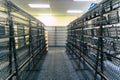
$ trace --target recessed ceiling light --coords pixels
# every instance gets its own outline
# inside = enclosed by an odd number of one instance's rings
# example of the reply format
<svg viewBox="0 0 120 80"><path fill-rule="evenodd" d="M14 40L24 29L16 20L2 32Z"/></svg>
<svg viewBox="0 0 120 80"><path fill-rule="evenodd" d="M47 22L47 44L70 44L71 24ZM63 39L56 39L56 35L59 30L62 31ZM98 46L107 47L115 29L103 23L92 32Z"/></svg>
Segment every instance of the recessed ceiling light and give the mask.
<svg viewBox="0 0 120 80"><path fill-rule="evenodd" d="M78 10L68 10L67 13L82 13L84 11Z"/></svg>
<svg viewBox="0 0 120 80"><path fill-rule="evenodd" d="M50 8L50 5L46 4L27 4L32 8Z"/></svg>
<svg viewBox="0 0 120 80"><path fill-rule="evenodd" d="M72 0L75 1L98 1L96 0Z"/></svg>

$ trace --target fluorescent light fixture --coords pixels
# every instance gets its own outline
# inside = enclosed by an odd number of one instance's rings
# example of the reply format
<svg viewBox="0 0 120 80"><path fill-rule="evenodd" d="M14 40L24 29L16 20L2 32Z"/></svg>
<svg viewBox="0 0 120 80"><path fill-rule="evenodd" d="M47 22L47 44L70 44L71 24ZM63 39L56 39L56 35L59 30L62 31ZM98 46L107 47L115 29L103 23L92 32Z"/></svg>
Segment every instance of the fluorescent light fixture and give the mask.
<svg viewBox="0 0 120 80"><path fill-rule="evenodd" d="M67 13L82 13L84 11L78 10L68 10Z"/></svg>
<svg viewBox="0 0 120 80"><path fill-rule="evenodd" d="M27 4L32 8L50 8L50 5L46 4Z"/></svg>
<svg viewBox="0 0 120 80"><path fill-rule="evenodd" d="M72 0L75 1L89 1L87 2L94 1L98 1L96 0Z"/></svg>

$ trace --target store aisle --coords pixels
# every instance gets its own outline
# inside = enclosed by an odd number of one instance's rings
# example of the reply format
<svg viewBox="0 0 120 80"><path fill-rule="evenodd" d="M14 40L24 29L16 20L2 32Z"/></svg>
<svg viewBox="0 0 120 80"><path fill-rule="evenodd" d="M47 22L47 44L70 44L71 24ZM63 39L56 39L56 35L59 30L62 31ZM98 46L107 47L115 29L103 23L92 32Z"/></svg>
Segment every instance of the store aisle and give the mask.
<svg viewBox="0 0 120 80"><path fill-rule="evenodd" d="M70 61L65 53L65 48L50 48L48 53L46 57L44 58L46 59L41 60L41 62L37 65L35 71L34 69L32 73L29 77L28 80L79 80L75 71L72 66ZM42 67L41 65L42 63Z"/></svg>

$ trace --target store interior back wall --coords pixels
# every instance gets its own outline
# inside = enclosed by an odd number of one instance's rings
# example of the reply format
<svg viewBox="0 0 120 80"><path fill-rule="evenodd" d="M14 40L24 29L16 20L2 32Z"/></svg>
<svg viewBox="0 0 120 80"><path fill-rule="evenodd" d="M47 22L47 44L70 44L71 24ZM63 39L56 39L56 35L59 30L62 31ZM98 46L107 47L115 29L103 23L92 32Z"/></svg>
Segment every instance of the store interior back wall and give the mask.
<svg viewBox="0 0 120 80"><path fill-rule="evenodd" d="M77 16L73 16L59 15L54 16L56 15L43 15L39 16L34 16L41 21L47 26L66 26L71 22L77 18Z"/></svg>

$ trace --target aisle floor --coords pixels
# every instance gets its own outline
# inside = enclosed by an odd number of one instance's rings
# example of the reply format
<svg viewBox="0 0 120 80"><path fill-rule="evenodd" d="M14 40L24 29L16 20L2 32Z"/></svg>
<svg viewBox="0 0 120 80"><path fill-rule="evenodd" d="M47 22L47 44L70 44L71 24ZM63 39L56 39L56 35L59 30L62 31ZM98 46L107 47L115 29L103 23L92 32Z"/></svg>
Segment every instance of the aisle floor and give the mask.
<svg viewBox="0 0 120 80"><path fill-rule="evenodd" d="M42 59L37 65L36 69L31 72L33 73L29 76L28 80L86 80L88 79L83 79L82 77L80 78L73 67L70 60L69 61L68 57L65 52L65 48L58 47L60 48L49 48L49 50L45 58ZM85 76L87 76L86 74Z"/></svg>

